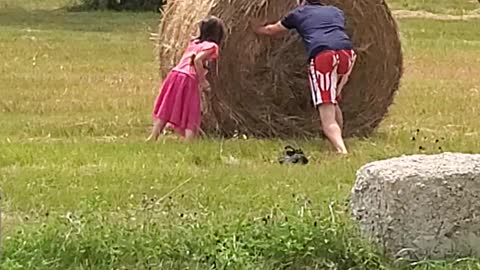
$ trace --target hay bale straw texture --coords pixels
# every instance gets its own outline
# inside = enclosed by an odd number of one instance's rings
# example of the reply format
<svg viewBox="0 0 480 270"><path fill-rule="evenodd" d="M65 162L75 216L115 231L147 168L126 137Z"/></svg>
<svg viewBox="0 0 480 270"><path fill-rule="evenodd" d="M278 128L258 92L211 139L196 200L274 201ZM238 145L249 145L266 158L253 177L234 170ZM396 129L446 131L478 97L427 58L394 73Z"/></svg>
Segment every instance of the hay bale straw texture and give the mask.
<svg viewBox="0 0 480 270"><path fill-rule="evenodd" d="M167 73L179 60L190 38L197 34L198 22L207 15L216 15L225 21L228 35L222 47L218 76L209 78L213 90L204 96L203 120L202 129L209 135L231 136L238 132L257 137L276 137L280 138L313 137L321 135L318 114L312 105L307 74L307 55L301 41L295 32L279 39L258 36L251 31L250 18L259 18L274 22L280 19L295 7L296 0L169 0L164 10L156 39L160 66L160 74L163 78ZM396 23L383 0L328 0L324 3L337 6L343 10L347 19L347 30L353 41L358 55L357 63L343 94L342 106L345 120L344 133L346 137L355 136L368 136L379 124L386 114L392 103L402 75L403 65L401 46Z"/></svg>

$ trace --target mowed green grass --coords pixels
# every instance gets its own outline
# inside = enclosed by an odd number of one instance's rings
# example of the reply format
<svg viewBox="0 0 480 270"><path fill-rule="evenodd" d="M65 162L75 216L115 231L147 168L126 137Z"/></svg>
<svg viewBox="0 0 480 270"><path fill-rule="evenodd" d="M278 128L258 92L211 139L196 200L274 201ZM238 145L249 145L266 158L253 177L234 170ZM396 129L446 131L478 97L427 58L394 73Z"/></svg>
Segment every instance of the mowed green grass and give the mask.
<svg viewBox="0 0 480 270"><path fill-rule="evenodd" d="M392 9L415 10L419 10L431 12L435 13L448 14L454 14L459 15L467 13L480 8L480 3L476 0L387 0L387 2Z"/></svg>
<svg viewBox="0 0 480 270"><path fill-rule="evenodd" d="M264 219L283 219L268 230L282 238L285 232L288 244L252 238L247 249L264 248L260 255L245 255L234 243L227 249L231 254L217 260L229 269L275 269L244 258L266 258L274 245L280 248L271 254L289 258L288 263L301 269L315 269L315 260L294 264L305 248L294 245L306 241L304 235L328 233L315 254L328 257L320 247L344 251L352 262L359 262L366 258L362 251L350 249L338 221L348 216L342 212L359 167L370 161L406 154L450 152L480 152L479 132L480 70L480 22L468 21L401 20L400 25L405 54L405 77L389 116L370 139L349 139L350 157L341 157L331 154L327 143L320 140L298 141L313 161L307 167L289 167L277 165L275 159L286 142L273 140L205 140L186 145L168 137L157 144L146 144L142 141L148 133L151 107L159 84L153 44L148 41L149 31L155 31L158 14L113 13L107 12L79 13L45 10L51 6L24 5L19 10L9 5L0 11L0 112L0 184L2 196L2 236L7 248L1 269L123 269L187 269L203 269L212 262L199 260L219 241L226 244L240 234L249 236L252 230L237 224ZM480 269L476 261L463 264L428 264L417 269ZM312 220L326 218L326 222L321 229L305 221L307 216ZM297 230L281 231L289 223ZM152 266L149 260L166 261ZM69 217L69 213L84 217L76 219ZM158 231L153 224L162 224ZM223 230L223 236L214 235Z"/></svg>
<svg viewBox="0 0 480 270"><path fill-rule="evenodd" d="M65 6L69 6L80 2L76 0L43 0L39 1L23 0L2 0L0 3L0 9L14 9L37 10L51 10L64 8Z"/></svg>

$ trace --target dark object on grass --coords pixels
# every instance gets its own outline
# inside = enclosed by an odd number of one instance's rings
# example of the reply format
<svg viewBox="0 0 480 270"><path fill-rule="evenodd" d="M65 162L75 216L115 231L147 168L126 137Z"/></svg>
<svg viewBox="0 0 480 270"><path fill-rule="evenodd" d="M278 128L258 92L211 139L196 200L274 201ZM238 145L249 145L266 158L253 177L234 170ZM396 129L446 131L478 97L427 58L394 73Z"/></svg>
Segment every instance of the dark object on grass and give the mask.
<svg viewBox="0 0 480 270"><path fill-rule="evenodd" d="M218 77L210 78L211 92L206 94L202 126L202 130L209 136L231 137L237 132L251 137L303 138L321 136L318 113L312 106L307 75L307 56L298 35L293 32L285 37L278 39L257 36L251 29L250 19L257 18L272 22L280 19L296 5L297 0L205 0L183 1L167 1L158 33L154 34L157 46L161 77L165 76L170 69L179 61L189 40L197 34L199 21L208 15L215 15L224 20L227 26L227 37L221 49ZM358 55L357 62L349 82L343 92L344 128L345 137L370 135L384 118L399 86L403 70L403 58L397 25L386 3L382 0L326 0L322 3L336 5L343 10L347 19L347 30L351 37Z"/></svg>
<svg viewBox="0 0 480 270"><path fill-rule="evenodd" d="M285 147L284 156L280 158L279 159L279 163L282 164L299 164L303 165L308 164L308 160L301 149L296 149L291 146L287 146Z"/></svg>

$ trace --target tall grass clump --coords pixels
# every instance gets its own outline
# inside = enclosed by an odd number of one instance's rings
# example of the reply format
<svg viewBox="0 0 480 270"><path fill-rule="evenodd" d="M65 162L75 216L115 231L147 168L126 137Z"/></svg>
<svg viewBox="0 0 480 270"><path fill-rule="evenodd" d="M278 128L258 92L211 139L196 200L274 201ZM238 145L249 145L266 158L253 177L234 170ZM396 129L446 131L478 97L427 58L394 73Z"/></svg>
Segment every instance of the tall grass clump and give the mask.
<svg viewBox="0 0 480 270"><path fill-rule="evenodd" d="M83 207L83 211L50 217L41 224L25 226L5 238L4 247L4 259L0 265L1 269L135 269L355 269L382 269L383 262L376 252L355 234L347 220L333 211L324 215L316 214L306 209L276 210L263 217L242 217L229 221L221 221L211 217L206 219L180 214L177 219L161 220L153 208L140 210L127 216L101 213L97 207Z"/></svg>

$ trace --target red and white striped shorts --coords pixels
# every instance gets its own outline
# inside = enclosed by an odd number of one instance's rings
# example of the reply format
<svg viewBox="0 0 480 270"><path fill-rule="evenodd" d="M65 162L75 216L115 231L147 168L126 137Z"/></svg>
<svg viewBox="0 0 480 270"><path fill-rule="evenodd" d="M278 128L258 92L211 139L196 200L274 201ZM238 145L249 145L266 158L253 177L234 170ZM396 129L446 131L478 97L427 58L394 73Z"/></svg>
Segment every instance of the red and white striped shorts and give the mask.
<svg viewBox="0 0 480 270"><path fill-rule="evenodd" d="M351 72L355 61L356 56L354 50L340 50L336 51L332 50L328 50L318 54L315 58L310 61L309 70L309 78L313 102L315 106L323 104L337 104L341 99L341 95L336 91L341 77Z"/></svg>

